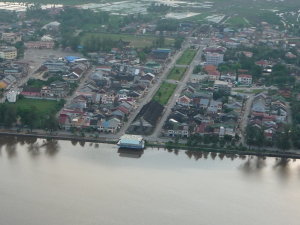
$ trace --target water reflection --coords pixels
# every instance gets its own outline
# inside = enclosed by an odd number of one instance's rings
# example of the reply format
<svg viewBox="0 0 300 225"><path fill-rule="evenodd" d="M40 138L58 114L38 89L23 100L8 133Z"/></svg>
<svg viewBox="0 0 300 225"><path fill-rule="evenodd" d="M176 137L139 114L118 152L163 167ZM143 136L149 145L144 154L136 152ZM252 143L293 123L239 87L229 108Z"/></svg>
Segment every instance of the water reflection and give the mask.
<svg viewBox="0 0 300 225"><path fill-rule="evenodd" d="M40 154L40 147L39 143L30 143L32 144L28 144L27 148L28 152L30 152L32 156L36 156Z"/></svg>
<svg viewBox="0 0 300 225"><path fill-rule="evenodd" d="M10 137L6 137L5 141L6 145L6 151L9 158L16 157L17 153L16 148L16 146L18 142L17 143L17 138L12 136L8 136Z"/></svg>
<svg viewBox="0 0 300 225"><path fill-rule="evenodd" d="M219 153L218 155L221 160L223 160L223 159L225 155L223 153Z"/></svg>
<svg viewBox="0 0 300 225"><path fill-rule="evenodd" d="M213 152L211 153L211 157L214 161L217 155L215 152Z"/></svg>
<svg viewBox="0 0 300 225"><path fill-rule="evenodd" d="M79 141L73 140L72 139L71 144L74 146L76 146L78 142Z"/></svg>
<svg viewBox="0 0 300 225"><path fill-rule="evenodd" d="M106 224L142 224L149 225L154 223L168 225L186 224L193 225L199 224L200 219L205 224L220 224L224 223L233 225L240 224L250 225L268 221L272 224L283 224L296 225L300 222L297 210L299 206L299 164L291 160L229 154L220 154L213 152L153 149L139 150L125 150L109 144L86 143L84 149L76 142L76 147L69 141L63 141L35 139L13 138L1 138L0 145L5 156L6 145L10 149L16 148L18 160L11 160L6 157L0 157L1 192L0 216L2 224L42 224L46 225L57 224L96 224L99 219L99 209L101 209L101 219ZM281 176L285 176L286 182L281 181ZM30 155L37 156L34 161ZM55 161L48 155L55 156ZM185 210L180 209L184 204ZM284 171L288 169L288 176ZM118 212L117 218L114 212Z"/></svg>
<svg viewBox="0 0 300 225"><path fill-rule="evenodd" d="M40 146L45 148L45 153L49 155L49 156L53 156L57 154L58 153L60 149L60 144L59 146L58 140L48 140L46 141L44 140L42 145Z"/></svg>
<svg viewBox="0 0 300 225"><path fill-rule="evenodd" d="M246 161L238 168L240 169L244 172L246 173L250 173L259 172L259 171L267 166L265 159L266 159L265 157L255 156L250 156L246 157L245 155L246 159Z"/></svg>
<svg viewBox="0 0 300 225"><path fill-rule="evenodd" d="M130 149L119 148L118 151L120 157L135 158L139 158L144 154L144 150L136 149L137 150L133 149L132 150Z"/></svg>
<svg viewBox="0 0 300 225"><path fill-rule="evenodd" d="M291 174L291 171L290 166L291 160L287 158L276 158L275 161L275 165L274 163L273 169L277 171L279 176L282 180L286 180Z"/></svg>
<svg viewBox="0 0 300 225"><path fill-rule="evenodd" d="M27 151L31 156L35 157L39 155L43 152L49 156L53 156L57 155L61 148L60 141L56 140L39 140L33 137L26 137L0 136L0 156L3 148L6 151L8 158L12 158L17 157L17 148L18 144L25 147ZM213 152L191 151L188 150L183 152L187 155L189 159L193 159L196 161L201 160L202 158L206 160L210 158L214 161L218 156L221 161L225 158L234 161L234 159L245 160L238 168L245 173L256 173L267 167L266 157L229 154L217 153ZM277 172L278 175L284 179L287 179L291 172L291 168L290 164L294 161L289 159L283 158L276 158L271 166L271 168ZM122 149L118 149L118 153L120 157L141 158L144 153L144 150L134 150ZM73 140L71 142L72 146L76 146L78 142L81 147L89 146L88 147L97 149L100 148L99 151L101 151L101 144L97 143L93 143L80 141L80 142ZM163 150L169 153L174 153L177 157L181 151L177 149L173 149L167 148ZM153 148L158 151L159 149Z"/></svg>

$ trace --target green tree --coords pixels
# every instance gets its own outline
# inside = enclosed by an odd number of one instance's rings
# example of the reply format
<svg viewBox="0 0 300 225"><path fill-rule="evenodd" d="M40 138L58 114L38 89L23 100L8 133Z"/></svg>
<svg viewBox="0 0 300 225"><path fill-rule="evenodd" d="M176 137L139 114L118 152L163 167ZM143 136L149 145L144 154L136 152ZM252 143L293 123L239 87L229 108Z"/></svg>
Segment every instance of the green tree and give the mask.
<svg viewBox="0 0 300 225"><path fill-rule="evenodd" d="M291 147L290 138L291 140L291 132L290 127L292 127L288 124L286 124L283 130L284 131L279 132L276 137L276 144L278 148L284 151L289 150Z"/></svg>
<svg viewBox="0 0 300 225"><path fill-rule="evenodd" d="M247 125L244 131L244 135L246 144L249 146L249 150L250 148L250 146L254 144L255 139L256 135L255 132L256 134L256 130L254 126L250 124L247 124Z"/></svg>
<svg viewBox="0 0 300 225"><path fill-rule="evenodd" d="M211 143L215 143L214 144L218 143L219 140L217 136L215 135L213 135L211 139Z"/></svg>
<svg viewBox="0 0 300 225"><path fill-rule="evenodd" d="M230 71L230 68L229 67L225 65L221 65L219 68L219 71L222 72L226 72Z"/></svg>
<svg viewBox="0 0 300 225"><path fill-rule="evenodd" d="M253 78L257 80L257 79L261 77L263 73L263 69L262 67L258 65L253 65L255 66L252 66L251 70L251 74L253 77Z"/></svg>
<svg viewBox="0 0 300 225"><path fill-rule="evenodd" d="M198 134L195 136L195 141L196 139L197 143L201 144L203 140L203 136L202 136Z"/></svg>
<svg viewBox="0 0 300 225"><path fill-rule="evenodd" d="M28 125L29 115L29 109L27 108L22 108L18 107L17 111L17 115L19 116L21 124L21 126L22 130L24 126L27 125Z"/></svg>
<svg viewBox="0 0 300 225"><path fill-rule="evenodd" d="M31 105L29 110L28 117L27 125L28 125L32 133L33 128L36 126L38 120L39 114L37 107L33 105Z"/></svg>
<svg viewBox="0 0 300 225"><path fill-rule="evenodd" d="M4 126L7 128L11 129L13 126L13 125L17 120L17 115L16 111L13 107L8 105L4 115Z"/></svg>
<svg viewBox="0 0 300 225"><path fill-rule="evenodd" d="M238 72L238 70L241 69L241 64L237 63L235 63L232 67L236 72L237 74Z"/></svg>
<svg viewBox="0 0 300 225"><path fill-rule="evenodd" d="M223 137L220 141L220 143L219 143L221 148L223 148L225 146L226 142L226 141Z"/></svg>
<svg viewBox="0 0 300 225"><path fill-rule="evenodd" d="M203 142L205 144L209 144L210 142L209 136L208 135L204 135Z"/></svg>
<svg viewBox="0 0 300 225"><path fill-rule="evenodd" d="M202 68L201 67L200 65L199 65L195 67L193 71L194 74L196 74L200 73Z"/></svg>
<svg viewBox="0 0 300 225"><path fill-rule="evenodd" d="M183 38L176 38L175 41L174 46L176 49L180 49L182 45L183 41Z"/></svg>
<svg viewBox="0 0 300 225"><path fill-rule="evenodd" d="M146 56L145 52L141 51L138 53L138 56L141 62L145 62L146 60Z"/></svg>
<svg viewBox="0 0 300 225"><path fill-rule="evenodd" d="M298 149L300 148L300 141L299 137L300 135L300 131L298 127L296 122L293 122L291 128L291 140L293 144L293 148L294 147Z"/></svg>
<svg viewBox="0 0 300 225"><path fill-rule="evenodd" d="M55 114L52 114L52 113L46 117L43 124L44 129L50 132L51 133L57 131L59 127L59 123L57 118L56 118Z"/></svg>
<svg viewBox="0 0 300 225"><path fill-rule="evenodd" d="M159 92L158 93L159 100L161 100L162 94L163 93Z"/></svg>
<svg viewBox="0 0 300 225"><path fill-rule="evenodd" d="M174 142L175 140L175 144L178 144L180 139L180 136L178 135L176 136Z"/></svg>
<svg viewBox="0 0 300 225"><path fill-rule="evenodd" d="M257 129L256 132L255 145L259 147L260 148L266 144L267 142L267 140L265 134L265 129L264 125L261 129Z"/></svg>

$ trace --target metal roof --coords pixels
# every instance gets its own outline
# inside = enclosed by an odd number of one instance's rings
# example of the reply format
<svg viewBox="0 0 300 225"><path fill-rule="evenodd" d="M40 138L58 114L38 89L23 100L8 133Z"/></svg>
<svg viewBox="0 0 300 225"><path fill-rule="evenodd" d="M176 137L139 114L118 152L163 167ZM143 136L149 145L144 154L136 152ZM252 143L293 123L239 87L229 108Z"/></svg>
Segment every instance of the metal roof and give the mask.
<svg viewBox="0 0 300 225"><path fill-rule="evenodd" d="M142 140L143 140L143 136L139 135L130 135L126 134L122 136L120 142L120 144L130 144L139 145Z"/></svg>

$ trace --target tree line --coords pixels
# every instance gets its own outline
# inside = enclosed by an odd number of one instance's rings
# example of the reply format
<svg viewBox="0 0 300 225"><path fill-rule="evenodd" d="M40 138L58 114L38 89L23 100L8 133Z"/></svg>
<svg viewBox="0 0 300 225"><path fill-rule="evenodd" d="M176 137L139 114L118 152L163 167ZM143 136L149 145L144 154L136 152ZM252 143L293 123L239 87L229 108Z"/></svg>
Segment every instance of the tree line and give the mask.
<svg viewBox="0 0 300 225"><path fill-rule="evenodd" d="M245 129L244 132L245 141L249 148L250 150L250 146L256 146L260 148L264 146L271 146L276 145L278 149L284 151L288 150L293 147L299 149L300 147L300 142L299 137L300 133L299 128L298 128L296 123L291 124L288 123L283 126L283 128L277 131L272 138L276 141L271 141L266 138L265 133L265 128L264 126L260 127L255 126L252 124L248 124Z"/></svg>
<svg viewBox="0 0 300 225"><path fill-rule="evenodd" d="M63 107L65 103L65 99L61 99L56 106L51 112L47 112L39 111L36 106L32 105L28 107L19 107L16 109L13 105L5 103L0 104L0 123L4 128L9 129L13 128L14 124L19 121L21 129L25 127L30 129L31 131L35 128L40 128L48 131L51 133L59 129L59 124L58 120L54 114Z"/></svg>
<svg viewBox="0 0 300 225"><path fill-rule="evenodd" d="M165 4L155 4L153 1L150 6L147 8L147 12L155 12L153 13L162 12L167 12L172 8L169 5Z"/></svg>

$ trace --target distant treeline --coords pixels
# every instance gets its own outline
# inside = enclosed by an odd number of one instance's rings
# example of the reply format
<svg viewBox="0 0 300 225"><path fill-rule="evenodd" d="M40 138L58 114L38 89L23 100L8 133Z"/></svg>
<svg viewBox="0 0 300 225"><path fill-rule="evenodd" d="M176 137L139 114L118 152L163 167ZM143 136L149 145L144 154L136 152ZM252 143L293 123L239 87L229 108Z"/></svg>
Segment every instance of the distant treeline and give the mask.
<svg viewBox="0 0 300 225"><path fill-rule="evenodd" d="M156 4L153 2L147 9L148 12L155 12L153 13L161 12L165 12L169 11L171 7L166 4Z"/></svg>

